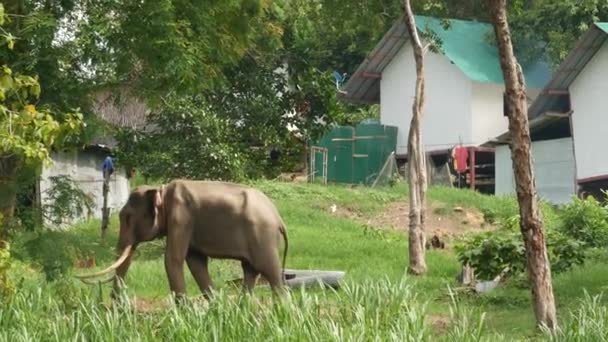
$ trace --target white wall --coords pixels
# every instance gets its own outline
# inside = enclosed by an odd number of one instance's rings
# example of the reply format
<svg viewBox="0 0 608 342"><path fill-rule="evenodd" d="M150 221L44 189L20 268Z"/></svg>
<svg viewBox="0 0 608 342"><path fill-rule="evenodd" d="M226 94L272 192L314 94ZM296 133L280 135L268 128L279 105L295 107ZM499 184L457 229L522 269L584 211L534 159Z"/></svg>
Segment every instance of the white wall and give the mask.
<svg viewBox="0 0 608 342"><path fill-rule="evenodd" d="M102 188L103 180L101 168L105 155L97 152L59 153L53 152L51 156L53 163L50 167L44 168L40 179L40 195L42 204L48 203L48 197L47 192L51 186L50 177L61 175L65 175L70 176L83 191L94 199L95 206L92 213L94 218L101 218L101 210L103 203ZM111 208L111 213L115 212L121 208L127 200L130 192L129 184L123 169L117 169L111 177L108 206Z"/></svg>
<svg viewBox="0 0 608 342"><path fill-rule="evenodd" d="M532 153L537 190L540 197L556 204L563 204L571 201L572 196L576 193L575 178L575 166L572 142L572 138L558 139L532 142ZM495 163L496 171L495 180L496 184L495 191L496 195L515 194L515 185L512 167L511 154L508 145L501 145L496 148L495 153Z"/></svg>
<svg viewBox="0 0 608 342"><path fill-rule="evenodd" d="M608 158L604 148L608 134L608 43L605 43L570 86L570 91L572 107L574 112L572 116L572 124L575 147L577 171L577 179L583 179L591 177L608 175Z"/></svg>
<svg viewBox="0 0 608 342"><path fill-rule="evenodd" d="M454 65L443 55L428 52L425 57L425 101L422 128L423 141L427 151L439 150L449 148L458 143L460 138L463 143L470 143L472 130L471 115L471 81ZM410 44L406 44L383 71L381 82L381 120L383 124L398 126L397 154L405 154L407 150L407 144L416 77L412 48Z"/></svg>
<svg viewBox="0 0 608 342"><path fill-rule="evenodd" d="M472 135L471 140L474 145L479 145L488 141L502 134L508 130L508 118L503 115L503 99L504 85L491 83L483 83L472 81Z"/></svg>

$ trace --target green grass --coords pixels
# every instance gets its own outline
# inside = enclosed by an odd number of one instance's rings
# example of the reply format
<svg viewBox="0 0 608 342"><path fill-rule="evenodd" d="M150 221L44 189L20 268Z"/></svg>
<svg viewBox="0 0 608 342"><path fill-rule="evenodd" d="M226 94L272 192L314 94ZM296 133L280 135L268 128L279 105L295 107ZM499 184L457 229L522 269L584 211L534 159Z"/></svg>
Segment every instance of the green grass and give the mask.
<svg viewBox="0 0 608 342"><path fill-rule="evenodd" d="M265 182L253 183L274 199L287 225L290 245L287 266L291 268L338 270L346 271L345 288L336 292L319 289L293 294L293 302L276 307L268 302L269 290L259 287L253 300L239 299L239 291L227 285L225 281L242 277L238 262L214 260L210 263L212 277L220 294L217 300L205 307L198 304L178 310L167 307L169 291L163 260L163 241L148 243L140 248L127 277L128 297L143 298L159 305L157 310L149 313L105 309L99 302L99 288L82 285L70 276L75 270L69 269L67 276L54 282L45 281L36 265L46 258L60 261L65 255L58 252L74 247L82 254L95 255L99 268L113 262L118 224L114 216L106 242L99 243L99 221L85 222L65 232L20 235L12 242L16 261L11 278L21 283L19 294L11 304L0 308L0 340L73 340L78 332L90 340L140 340L173 338L181 341L218 336L223 340L311 340L435 340L440 337L446 340L500 340L499 334L508 341L536 337L529 290L510 285L480 296L458 292L455 298L451 297L447 287L456 287L455 277L460 269L455 256L448 250L427 252L428 273L421 277L406 276L407 240L403 232L369 230L360 222L330 214L328 209L333 204L366 215L376 214L390 202L406 199L406 187L401 184L393 188L375 190L349 187ZM608 281L607 254L600 251L586 265L554 277L554 286L562 322L577 322L568 312L579 308L585 296L583 289L593 296L603 292ZM497 218L510 217L518 211L513 198L495 198L468 191L445 188L430 188L429 200L446 208L460 206L493 212ZM193 299L200 294L186 267L187 292ZM442 328L433 322L438 317L451 323ZM52 241L43 248L32 243L36 237L40 241ZM102 288L103 300L108 303L108 287ZM480 327L480 315L485 311L485 325ZM553 209L547 206L549 215L554 215ZM601 298L598 305L606 303Z"/></svg>

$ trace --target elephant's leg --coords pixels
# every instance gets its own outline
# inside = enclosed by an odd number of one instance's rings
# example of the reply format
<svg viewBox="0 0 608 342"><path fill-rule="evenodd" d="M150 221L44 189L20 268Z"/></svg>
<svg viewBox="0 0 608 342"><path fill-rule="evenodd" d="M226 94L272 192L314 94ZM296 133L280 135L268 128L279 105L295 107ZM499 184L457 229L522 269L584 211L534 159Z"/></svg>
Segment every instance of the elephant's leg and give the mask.
<svg viewBox="0 0 608 342"><path fill-rule="evenodd" d="M256 282L259 272L247 261L243 260L241 263L242 265L244 276L243 288L246 293L250 293L252 292Z"/></svg>
<svg viewBox="0 0 608 342"><path fill-rule="evenodd" d="M272 255L268 255L258 268L263 276L266 278L270 285L273 293L273 295L282 294L284 290L283 278L281 266L279 258L276 254L272 253Z"/></svg>
<svg viewBox="0 0 608 342"><path fill-rule="evenodd" d="M184 231L183 227L173 226L177 229L173 229L167 237L167 245L165 255L165 266L171 291L175 294L177 303L180 303L186 294L185 287L185 282L183 266L188 250L189 238L182 232Z"/></svg>
<svg viewBox="0 0 608 342"><path fill-rule="evenodd" d="M208 257L204 255L191 251L187 254L186 261L188 266L197 284L205 299L209 300L211 295L211 287L213 286L212 281L209 274L208 267Z"/></svg>

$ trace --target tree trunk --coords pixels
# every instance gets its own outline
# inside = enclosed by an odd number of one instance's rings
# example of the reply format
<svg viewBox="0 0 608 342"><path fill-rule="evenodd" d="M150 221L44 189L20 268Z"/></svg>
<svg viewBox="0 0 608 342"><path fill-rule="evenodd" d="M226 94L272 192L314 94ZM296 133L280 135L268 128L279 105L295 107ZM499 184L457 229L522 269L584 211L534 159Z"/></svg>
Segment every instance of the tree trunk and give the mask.
<svg viewBox="0 0 608 342"><path fill-rule="evenodd" d="M505 81L509 128L512 138L511 148L514 176L516 184L516 190L520 211L520 225L526 249L527 269L532 288L533 302L537 323L554 330L557 326L555 303L552 286L550 267L546 248L541 215L539 208L533 171L530 148L530 138L524 77L521 68L514 55L510 31L507 20L506 5L506 0L492 0L488 1L500 54L500 61Z"/></svg>
<svg viewBox="0 0 608 342"><path fill-rule="evenodd" d="M409 262L408 273L419 275L425 273L427 269L425 258L425 231L427 178L426 167L426 160L422 141L420 124L424 102L424 55L426 48L423 47L419 38L409 0L404 0L403 7L405 21L414 50L417 77L416 82L414 102L412 108L412 116L408 139L408 171L410 208L409 217Z"/></svg>
<svg viewBox="0 0 608 342"><path fill-rule="evenodd" d="M17 191L16 177L19 166L19 160L17 157L13 156L0 155L0 233L0 239L5 238L7 233L7 229L14 215Z"/></svg>

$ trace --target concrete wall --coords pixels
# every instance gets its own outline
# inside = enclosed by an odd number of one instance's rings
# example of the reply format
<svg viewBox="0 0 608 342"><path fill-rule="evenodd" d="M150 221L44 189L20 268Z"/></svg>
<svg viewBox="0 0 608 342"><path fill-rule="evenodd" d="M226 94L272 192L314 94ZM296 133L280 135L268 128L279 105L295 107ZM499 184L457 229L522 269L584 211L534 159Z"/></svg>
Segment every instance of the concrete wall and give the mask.
<svg viewBox="0 0 608 342"><path fill-rule="evenodd" d="M482 83L473 81L472 84L472 135L471 140L473 145L479 145L492 139L504 133L508 128L508 118L503 115L503 99L504 85L491 83Z"/></svg>
<svg viewBox="0 0 608 342"><path fill-rule="evenodd" d="M608 159L604 148L608 134L608 43L604 43L602 47L577 77L570 87L570 92L573 111L572 124L575 145L577 176L578 180L587 178L608 175Z"/></svg>
<svg viewBox="0 0 608 342"><path fill-rule="evenodd" d="M572 196L576 193L575 178L575 166L572 142L572 138L564 138L554 140L536 141L532 143L532 153L538 194L542 198L556 204L563 204L571 201ZM504 145L496 147L495 154L496 180L495 194L500 195L515 194L515 185L512 167L511 154L508 146Z"/></svg>
<svg viewBox="0 0 608 342"><path fill-rule="evenodd" d="M101 166L107 154L100 151L88 151L75 153L53 152L51 156L53 163L50 167L44 168L40 180L40 199L43 204L48 204L48 198L47 192L51 186L50 177L61 175L66 175L72 178L83 191L94 199L95 206L92 213L94 218L101 218L101 210L103 203L102 188L103 180ZM111 209L112 214L121 208L127 200L129 195L129 184L124 171L118 168L111 177L108 205Z"/></svg>
<svg viewBox="0 0 608 342"><path fill-rule="evenodd" d="M422 127L423 140L427 151L442 150L451 147L462 139L462 143L469 143L472 137L471 108L472 87L471 82L462 72L443 55L430 52L425 55L425 73L426 97ZM381 122L386 125L393 125L398 127L397 154L405 154L407 150L407 140L412 113L411 110L413 101L416 76L414 59L411 44L406 44L383 71L381 82Z"/></svg>

